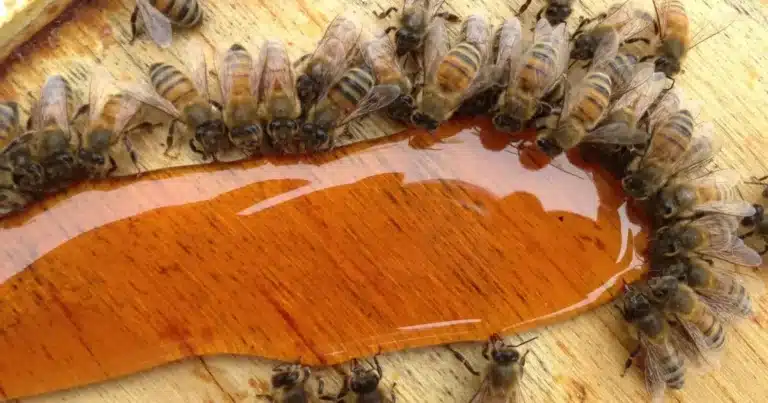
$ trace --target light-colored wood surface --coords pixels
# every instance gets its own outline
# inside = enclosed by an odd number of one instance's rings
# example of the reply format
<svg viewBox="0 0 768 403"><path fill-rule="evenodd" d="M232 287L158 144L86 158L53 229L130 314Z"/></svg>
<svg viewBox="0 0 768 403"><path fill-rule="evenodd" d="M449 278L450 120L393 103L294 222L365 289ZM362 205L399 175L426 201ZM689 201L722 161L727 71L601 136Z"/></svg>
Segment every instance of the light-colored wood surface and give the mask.
<svg viewBox="0 0 768 403"><path fill-rule="evenodd" d="M18 52L17 47L31 38L41 29L53 21L71 4L73 0L3 0L0 10L0 63L15 51Z"/></svg>
<svg viewBox="0 0 768 403"><path fill-rule="evenodd" d="M764 31L766 12L762 4L754 1L736 3L741 15L732 28L693 50L678 84L683 86L690 97L704 101L702 118L716 122L718 133L727 139L718 164L736 168L745 176L768 172L762 155L768 150L767 121L761 110L768 99L768 88L762 75L768 66L764 56L768 47L768 31ZM539 339L528 346L532 351L528 361L525 394L533 401L637 401L645 398L640 371L633 369L624 379L620 375L630 342L623 323L615 308L605 307L567 322L538 330ZM11 63L0 86L0 95L24 97L41 84L46 74L61 71L74 82L81 95L87 85L85 70L98 57L116 74L134 75L156 60L174 61L183 56L175 46L168 54L160 54L146 39L131 47L124 44L129 31L128 18L133 2L96 1L83 7L71 24L62 24L60 47L26 55L24 60ZM25 402L204 402L253 401L255 395L264 391L272 362L255 358L231 357L211 357L189 360L103 384L21 400ZM257 42L265 35L295 38L292 57L309 50L334 14L352 3L333 1L311 6L301 1L281 6L272 3L233 7L234 2L206 2L207 21L200 32L211 43L226 45L236 40ZM683 401L764 401L768 394L768 386L762 380L768 358L768 338L766 334L768 299L762 298L756 305L756 318L736 324L729 334L721 368L713 373L689 375L684 391L668 396ZM467 401L479 382L443 349L433 348L389 354L384 357L385 383L398 382L397 392L402 401ZM454 1L447 8L464 16L475 7L483 8L498 19L512 12L519 4L490 1L471 5ZM689 2L688 6L696 28L706 19L713 4ZM107 21L100 29L114 38L91 38L81 24ZM574 18L584 13L593 15L607 6L603 3L591 2L585 5L577 2ZM479 344L458 347L480 367ZM378 11L390 5L361 0L354 6ZM757 199L759 191L744 187L745 196ZM728 3L716 2L716 6L730 7ZM317 374L331 376L332 369ZM532 14L539 8L537 3L532 4ZM157 147L160 133L152 144Z"/></svg>

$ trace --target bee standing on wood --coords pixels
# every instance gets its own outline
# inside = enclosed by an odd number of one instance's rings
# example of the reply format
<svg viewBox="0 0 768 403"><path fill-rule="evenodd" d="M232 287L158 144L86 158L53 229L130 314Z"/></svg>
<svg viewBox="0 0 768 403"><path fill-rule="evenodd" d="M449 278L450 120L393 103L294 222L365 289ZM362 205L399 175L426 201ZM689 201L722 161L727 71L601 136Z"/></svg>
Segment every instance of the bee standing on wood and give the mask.
<svg viewBox="0 0 768 403"><path fill-rule="evenodd" d="M395 383L389 391L385 391L380 385L383 374L382 368L378 360L378 354L373 357L375 366L369 363L369 368L364 368L356 358L352 368L352 373L345 377L344 384L341 390L335 395L330 395L324 394L324 382L320 380L318 386L318 395L321 400L337 402L344 402L346 397L351 391L354 395L353 402L358 403L396 403L396 398L395 389L396 385Z"/></svg>
<svg viewBox="0 0 768 403"><path fill-rule="evenodd" d="M176 127L179 122L183 123L189 130L194 131L194 137L188 141L190 148L205 159L212 158L217 159L217 153L230 146L226 128L222 119L221 106L209 99L206 62L200 43L191 45L189 55L193 68L191 78L174 66L163 63L155 63L150 67L149 74L153 89L141 84L126 85L126 93L146 104L161 110L173 118L170 124L167 141L166 156L173 147Z"/></svg>
<svg viewBox="0 0 768 403"><path fill-rule="evenodd" d="M432 59L424 57L427 68L425 78L425 84L417 103L417 109L412 116L411 120L413 124L433 131L443 122L449 119L464 100L468 99L484 86L483 79L488 80L480 72L487 62L489 47L490 27L485 17L476 14L468 17L464 23L460 42L441 57L440 52L432 51L428 53L427 48L446 49L445 43L432 43L433 38L442 41L447 41L447 37L442 35L428 35L429 42L425 44L425 54L431 55Z"/></svg>
<svg viewBox="0 0 768 403"><path fill-rule="evenodd" d="M561 82L568 63L568 36L565 23L554 27L545 19L539 19L535 27L533 44L524 55L517 67L511 70L512 74L498 111L493 118L494 125L498 130L506 132L519 132L542 108L542 99L552 93Z"/></svg>
<svg viewBox="0 0 768 403"><path fill-rule="evenodd" d="M414 108L414 101L412 95L413 87L411 81L400 66L396 58L394 44L386 33L374 36L367 30L363 30L365 38L361 38L360 45L364 61L372 69L378 84L385 84L398 85L401 95L387 107L387 115L392 119L408 123Z"/></svg>
<svg viewBox="0 0 768 403"><path fill-rule="evenodd" d="M640 353L644 353L645 376L646 386L654 401L663 399L663 395L666 388L679 389L683 388L686 369L684 355L680 350L682 338L676 337L662 313L650 303L647 297L633 287L628 287L623 298L624 304L622 311L624 318L630 325L630 330L638 344L627 360L624 373L631 367L636 356Z"/></svg>
<svg viewBox="0 0 768 403"><path fill-rule="evenodd" d="M604 40L614 40L621 44L631 41L642 41L650 44L652 38L637 37L637 35L646 30L649 26L653 26L655 22L654 18L647 12L634 8L634 3L630 0L612 5L607 11L595 19L599 22L589 29L582 28L592 21L588 19L582 21L573 36L574 44L569 57L575 60L591 60L594 56L595 52Z"/></svg>
<svg viewBox="0 0 768 403"><path fill-rule="evenodd" d="M340 14L330 23L316 49L312 54L303 56L296 64L304 63L303 73L298 77L296 86L303 110L306 112L323 93L324 89L331 85L347 67L347 58L357 45L361 31L361 27L358 21L350 15Z"/></svg>
<svg viewBox="0 0 768 403"><path fill-rule="evenodd" d="M518 18L513 17L504 21L497 31L494 40L494 49L495 61L488 66L485 73L488 76L483 78L485 85L483 89L475 91L475 95L463 102L456 115L463 116L471 116L485 114L495 109L501 94L508 84L512 70L520 61L523 49L523 39L521 23Z"/></svg>
<svg viewBox="0 0 768 403"><path fill-rule="evenodd" d="M7 166L9 163L5 154L5 147L21 134L22 130L21 128L19 108L18 104L13 101L4 101L0 103L0 147L3 151L0 152L0 214L5 214L22 209L28 202L28 198L19 190L14 180L13 167Z"/></svg>
<svg viewBox="0 0 768 403"><path fill-rule="evenodd" d="M234 44L220 56L219 67L219 78L223 103L223 121L227 128L229 142L236 148L248 156L260 153L262 145L263 133L258 114L259 101L258 97L258 78L255 73L254 63L250 52L239 44Z"/></svg>
<svg viewBox="0 0 768 403"><path fill-rule="evenodd" d="M760 255L748 246L737 236L736 231L740 221L739 217L720 214L710 214L691 220L683 220L657 230L651 242L650 251L652 257L674 256L712 258L721 259L736 264L747 266L759 266L762 262Z"/></svg>
<svg viewBox="0 0 768 403"><path fill-rule="evenodd" d="M483 358L491 362L487 365L486 374L479 388L470 401L470 403L510 403L523 402L521 382L524 374L524 368L529 350L521 355L517 348L536 339L536 337L518 344L508 344L497 334L492 334L482 351ZM455 357L459 359L472 374L479 375L480 373L473 368L463 355L449 347Z"/></svg>
<svg viewBox="0 0 768 403"><path fill-rule="evenodd" d="M133 129L126 129L127 124L136 113L141 105L139 101L124 94L109 90L112 79L109 73L102 67L97 67L92 71L88 104L83 105L77 112L73 121L81 114L88 113L88 121L84 134L78 133L80 139L78 155L79 162L90 176L106 176L118 169L118 165L110 154L112 147L121 141L129 154L134 165L139 169L138 157L133 149L128 135Z"/></svg>
<svg viewBox="0 0 768 403"><path fill-rule="evenodd" d="M740 235L740 238L745 239L752 236L758 236L762 238L764 243L764 249L758 253L761 255L765 255L768 251L768 220L765 220L765 214L764 207L760 204L753 204L756 213L751 216L746 217L742 220L741 225L748 228L748 231Z"/></svg>
<svg viewBox="0 0 768 403"><path fill-rule="evenodd" d="M299 125L297 120L301 114L301 106L296 89L294 71L284 43L276 38L264 41L254 72L255 82L253 89L259 101L258 115L260 120L265 123L267 135L269 136L273 148L282 153L291 153L296 152L295 140L299 131Z"/></svg>
<svg viewBox="0 0 768 403"><path fill-rule="evenodd" d="M198 0L136 0L137 4L131 16L131 42L135 41L138 31L142 28L146 30L150 36L160 47L165 48L169 47L172 41L172 24L189 29L200 24L203 18L203 12Z"/></svg>
<svg viewBox="0 0 768 403"><path fill-rule="evenodd" d="M656 0L654 0L654 6L656 10L660 32L660 40L659 47L657 51L658 57L655 61L656 71L665 73L668 77L672 77L680 72L682 63L690 47L691 39L689 24L689 20L683 4L681 0L664 0L660 6L656 6Z"/></svg>
<svg viewBox="0 0 768 403"><path fill-rule="evenodd" d="M572 7L574 0L545 0L545 5L536 13L536 21L540 20L543 14L552 26L556 26L559 24L564 23L572 13ZM518 16L525 12L533 0L527 0L520 8L517 14Z"/></svg>
<svg viewBox="0 0 768 403"><path fill-rule="evenodd" d="M306 388L306 384L312 374L308 367L303 367L299 364L279 364L273 368L274 374L271 379L271 394L257 396L268 400L274 403L306 403L310 401L310 394Z"/></svg>
<svg viewBox="0 0 768 403"><path fill-rule="evenodd" d="M49 76L41 90L41 96L32 109L32 117L29 124L31 130L13 139L2 151L2 157L12 172L14 182L22 192L33 194L44 192L55 192L69 185L80 174L75 154L76 148L72 141L69 119L72 102L71 90L67 81L60 75Z"/></svg>
<svg viewBox="0 0 768 403"><path fill-rule="evenodd" d="M452 13L446 12L437 12L446 0L404 0L402 8L402 15L400 19L400 28L392 27L387 28L386 32L397 29L395 36L396 54L399 57L416 52L423 46L426 35L429 28L436 18L449 22L459 22L460 18ZM381 19L386 18L392 11L397 12L398 8L392 7L381 13L376 16Z"/></svg>
<svg viewBox="0 0 768 403"><path fill-rule="evenodd" d="M739 197L737 187L741 182L740 174L733 170L721 170L702 174L695 178L673 178L662 188L658 195L657 207L653 210L659 212L662 220L670 220L693 217L700 214L711 213L727 214L742 217L748 217L754 214L755 210L751 204Z"/></svg>

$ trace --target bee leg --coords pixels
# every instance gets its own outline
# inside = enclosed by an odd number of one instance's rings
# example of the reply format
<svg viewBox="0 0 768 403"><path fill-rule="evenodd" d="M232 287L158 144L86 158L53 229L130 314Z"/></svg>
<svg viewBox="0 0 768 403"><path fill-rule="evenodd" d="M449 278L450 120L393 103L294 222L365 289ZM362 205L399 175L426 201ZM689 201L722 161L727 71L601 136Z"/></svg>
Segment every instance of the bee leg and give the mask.
<svg viewBox="0 0 768 403"><path fill-rule="evenodd" d="M189 146L192 151L202 156L203 160L207 160L209 158L208 157L207 153L203 150L199 149L195 143L194 139L190 139L189 142ZM215 160L215 156L214 154L214 158Z"/></svg>
<svg viewBox="0 0 768 403"><path fill-rule="evenodd" d="M379 350L376 355L373 356L373 360L375 365L376 372L380 380L383 376L383 372L382 368L378 359L378 357L381 353L381 347L379 347Z"/></svg>
<svg viewBox="0 0 768 403"><path fill-rule="evenodd" d="M478 376L481 374L476 370L475 370L463 354L462 354L449 345L446 345L446 348L453 353L454 357L458 359L465 367L469 372L476 376Z"/></svg>
<svg viewBox="0 0 768 403"><path fill-rule="evenodd" d="M383 19L388 17L392 12L397 12L398 10L399 9L395 7L391 7L386 10L380 13L376 13L374 10L374 15L379 19Z"/></svg>
<svg viewBox="0 0 768 403"><path fill-rule="evenodd" d="M110 167L106 174L106 176L111 176L118 168L118 166L116 162L112 156L110 155L109 157Z"/></svg>
<svg viewBox="0 0 768 403"><path fill-rule="evenodd" d="M138 156L137 152L133 149L132 144L128 136L124 136L123 141L124 145L129 154L130 157L137 171L137 177L141 175L141 173L147 170L144 166L139 163Z"/></svg>
<svg viewBox="0 0 768 403"><path fill-rule="evenodd" d="M391 389L390 393L391 395L391 401L392 403L396 403L396 389L397 383L393 383Z"/></svg>
<svg viewBox="0 0 768 403"><path fill-rule="evenodd" d="M526 0L526 1L519 9L516 15L516 16L520 16L523 12L525 12L530 5L532 1L533 0Z"/></svg>
<svg viewBox="0 0 768 403"><path fill-rule="evenodd" d="M220 112L223 110L223 106L218 102L213 100L209 100L209 103Z"/></svg>
<svg viewBox="0 0 768 403"><path fill-rule="evenodd" d="M443 18L445 21L454 23L459 22L461 21L460 17L452 13L448 12L441 12L436 14L435 13L435 17Z"/></svg>
<svg viewBox="0 0 768 403"><path fill-rule="evenodd" d="M640 352L641 348L641 347L638 343L638 345L630 354L630 355L625 363L625 367L623 371L621 377L625 376L628 371L631 367L634 362L634 360Z"/></svg>
<svg viewBox="0 0 768 403"><path fill-rule="evenodd" d="M270 394L259 394L254 397L264 399L274 403L275 401L274 397Z"/></svg>
<svg viewBox="0 0 768 403"><path fill-rule="evenodd" d="M637 42L643 42L647 44L650 44L650 40L647 38L641 37L637 37L635 38L631 38L624 41L623 44L629 44Z"/></svg>
<svg viewBox="0 0 768 403"><path fill-rule="evenodd" d="M27 120L26 127L27 131L32 130L33 126L33 119L31 115Z"/></svg>
<svg viewBox="0 0 768 403"><path fill-rule="evenodd" d="M546 8L546 6L545 6L540 9L539 10L536 15L536 21L540 20L542 15L544 12ZM532 31L536 28L535 27L531 29Z"/></svg>
<svg viewBox="0 0 768 403"><path fill-rule="evenodd" d="M168 134L166 140L166 150L164 151L164 155L166 156L170 156L170 151L173 145L174 141L174 137L176 125L178 121L177 120L173 120L170 124Z"/></svg>
<svg viewBox="0 0 768 403"><path fill-rule="evenodd" d="M80 115L88 113L90 109L90 104L84 104L77 110L75 114L72 118L70 122L70 123L76 121L80 116Z"/></svg>
<svg viewBox="0 0 768 403"><path fill-rule="evenodd" d="M130 23L131 25L131 36L129 40L129 43L133 43L137 36L138 26L138 6L136 6L133 11L131 15Z"/></svg>
<svg viewBox="0 0 768 403"><path fill-rule="evenodd" d="M390 32L398 30L396 26L388 26L384 31L385 34L389 34Z"/></svg>
<svg viewBox="0 0 768 403"><path fill-rule="evenodd" d="M656 56L653 54L648 55L644 56L638 60L638 63L642 63L646 61L654 58Z"/></svg>

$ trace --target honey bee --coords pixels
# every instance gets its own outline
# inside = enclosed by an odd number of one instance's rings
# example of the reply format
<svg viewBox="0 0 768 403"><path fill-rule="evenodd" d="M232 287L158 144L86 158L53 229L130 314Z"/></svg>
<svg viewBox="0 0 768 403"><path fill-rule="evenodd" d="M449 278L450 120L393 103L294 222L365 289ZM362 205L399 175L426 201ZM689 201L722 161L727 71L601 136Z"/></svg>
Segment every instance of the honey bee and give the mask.
<svg viewBox="0 0 768 403"><path fill-rule="evenodd" d="M595 130L611 108L612 93L627 91L625 86L634 83L638 86L643 82L647 82L654 69L650 65L635 70L631 64L623 64L624 57L617 57L618 43L614 41L604 41L595 53L595 57L592 66L577 88L567 98L556 127L552 130L544 130L538 134L536 142L539 149L546 154L553 157L583 142L593 142L630 145L644 142L648 135L643 131L635 130L617 131L606 125L599 130ZM624 83L620 86L614 84L614 80ZM632 79L623 76L633 77Z"/></svg>
<svg viewBox="0 0 768 403"><path fill-rule="evenodd" d="M402 8L403 11L400 20L400 28L397 28L395 35L396 55L399 57L418 51L423 45L429 28L436 18L449 22L459 22L460 18L454 14L447 12L437 12L446 0L404 0ZM399 11L396 7L392 7L381 13L376 16L381 19L386 18L390 13ZM386 33L396 28L394 27L388 27Z"/></svg>
<svg viewBox="0 0 768 403"><path fill-rule="evenodd" d="M517 348L536 339L536 337L517 344L508 344L497 334L492 334L482 351L483 357L490 362L487 366L486 374L479 388L470 401L470 403L523 402L521 383L524 373L524 368L529 350L521 355ZM481 374L472 368L471 364L458 352L451 349L454 354L474 376Z"/></svg>
<svg viewBox="0 0 768 403"><path fill-rule="evenodd" d="M672 276L649 278L648 284L653 302L661 306L665 313L681 325L696 347L698 351L706 361L712 361L712 354L721 351L724 345L726 336L722 321L712 312L708 306L701 301L695 291Z"/></svg>
<svg viewBox="0 0 768 403"><path fill-rule="evenodd" d="M263 44L256 69L258 78L258 85L253 89L258 91L259 107L258 115L262 121L266 122L266 131L274 148L284 153L295 152L294 141L299 131L299 125L297 120L301 114L301 106L296 89L293 67L283 42L279 40L267 40Z"/></svg>
<svg viewBox="0 0 768 403"><path fill-rule="evenodd" d="M311 375L310 369L299 364L288 364L284 363L278 365L273 368L274 373L271 379L271 394L257 396L275 403L302 403L310 401L309 393L306 389L306 384Z"/></svg>
<svg viewBox="0 0 768 403"><path fill-rule="evenodd" d="M756 235L762 238L765 244L763 250L758 252L761 255L768 253L768 220L765 220L765 214L764 207L760 204L753 204L755 211L753 215L743 218L741 224L749 229L749 230L738 237L744 239Z"/></svg>
<svg viewBox="0 0 768 403"><path fill-rule="evenodd" d="M219 63L219 78L223 103L222 119L227 129L229 141L233 146L247 155L252 155L261 151L263 135L261 124L258 117L259 102L258 97L258 78L255 74L254 62L249 52L241 44L234 44L225 52L221 55Z"/></svg>
<svg viewBox="0 0 768 403"><path fill-rule="evenodd" d="M337 402L341 402L346 401L345 397L351 392L355 394L353 402L360 403L392 403L396 402L396 396L395 392L396 384L394 384L388 393L379 385L381 381L383 374L382 368L378 360L378 354L373 357L375 366L368 363L369 368L364 368L356 358L352 368L352 373L345 377L343 388L335 395L330 395L324 394L324 384L321 379L318 385L318 395L321 400Z"/></svg>
<svg viewBox="0 0 768 403"><path fill-rule="evenodd" d="M4 101L0 103L0 148L5 147L10 141L21 133L19 106L15 101Z"/></svg>
<svg viewBox="0 0 768 403"><path fill-rule="evenodd" d="M433 131L443 122L451 117L464 100L468 99L484 86L481 70L487 61L489 48L490 27L485 17L475 14L468 17L465 21L460 42L441 57L438 52L429 52L433 59L425 58L426 71L424 87L417 102L417 110L413 113L411 120L413 124ZM426 43L424 49L433 46L439 49L445 49L445 43ZM429 42L435 39L447 42L447 36L428 35Z"/></svg>
<svg viewBox="0 0 768 403"><path fill-rule="evenodd" d="M572 12L572 5L575 0L545 0L545 5L536 13L536 21L540 20L543 14L552 26L557 26L557 25L565 22ZM517 13L518 16L525 12L533 0L527 0L521 6Z"/></svg>
<svg viewBox="0 0 768 403"><path fill-rule="evenodd" d="M6 215L24 208L30 201L30 196L20 191L15 184L12 171L10 168L0 165L0 216Z"/></svg>
<svg viewBox="0 0 768 403"><path fill-rule="evenodd" d="M519 63L523 48L523 35L520 20L514 17L505 20L495 34L493 54L497 57L486 70L489 77L484 78L487 88L476 91L475 95L463 102L456 115L465 116L472 116L487 113L495 108L502 92L507 87L513 66Z"/></svg>
<svg viewBox="0 0 768 403"><path fill-rule="evenodd" d="M131 16L131 37L130 42L134 41L138 32L142 28L146 30L154 42L163 48L169 47L172 41L172 25L188 28L194 27L200 24L203 18L203 11L198 0L138 0Z"/></svg>
<svg viewBox="0 0 768 403"><path fill-rule="evenodd" d="M23 193L39 194L41 192L53 192L65 187L79 176L79 169L76 159L69 121L72 99L72 95L68 82L60 75L49 76L41 90L41 96L32 109L31 130L13 139L2 151L3 158L13 173L14 182Z"/></svg>
<svg viewBox="0 0 768 403"><path fill-rule="evenodd" d="M709 122L695 126L693 114L689 108L680 108L680 92L674 89L666 94L650 117L650 125L651 137L646 150L642 156L634 160L628 168L628 174L622 180L622 185L627 194L637 199L646 199L656 194L670 178L687 175L709 162L720 147L719 139L714 135L714 128Z"/></svg>
<svg viewBox="0 0 768 403"><path fill-rule="evenodd" d="M114 172L118 167L114 159L109 153L112 147L118 143L122 142L135 166L139 167L137 154L133 149L128 135L133 129L126 129L127 124L140 108L140 101L118 92L110 91L111 76L105 69L97 67L92 71L89 93L89 102L81 107L75 115L73 122L81 113L88 113L88 122L84 135L79 134L80 144L77 156L79 164L92 176L107 176Z"/></svg>
<svg viewBox="0 0 768 403"><path fill-rule="evenodd" d="M400 88L396 85L375 85L375 80L370 71L366 69L356 67L347 70L342 76L329 87L323 96L309 112L308 116L301 129L299 147L301 152L312 152L332 150L335 146L336 139L340 134L340 128L353 120L364 116L388 105L400 96Z"/></svg>
<svg viewBox="0 0 768 403"><path fill-rule="evenodd" d="M316 49L313 53L298 60L297 64L305 63L302 74L298 77L296 87L303 108L306 112L314 102L321 96L323 92L347 67L347 56L355 49L361 30L360 23L350 15L340 14L330 23Z"/></svg>
<svg viewBox="0 0 768 403"><path fill-rule="evenodd" d="M535 27L533 44L524 55L516 68L511 70L511 76L505 94L501 97L499 111L494 115L493 120L494 125L498 130L506 132L516 132L522 130L525 124L530 121L541 107L542 98L552 93L561 82L568 63L568 41L566 25L562 24L554 27L545 19L539 19Z"/></svg>
<svg viewBox="0 0 768 403"><path fill-rule="evenodd" d="M200 44L193 44L188 52L193 68L191 78L174 66L164 63L156 63L150 66L149 72L152 88L139 84L125 86L126 93L144 103L160 110L173 118L170 124L165 155L169 154L174 142L174 135L177 124L181 122L189 129L194 131L194 137L189 140L190 148L205 159L211 157L216 161L218 152L228 147L229 143L221 113L221 106L209 100L206 61Z"/></svg>
<svg viewBox="0 0 768 403"><path fill-rule="evenodd" d="M664 259L661 263L662 269L655 271L662 276L672 276L685 283L699 294L703 301L716 311L728 315L740 317L747 317L752 315L752 301L743 283L735 277L733 272L727 270L721 266L721 262L708 261L697 257L688 258L684 257L677 257L672 259Z"/></svg>
<svg viewBox="0 0 768 403"><path fill-rule="evenodd" d="M650 44L650 39L637 36L646 29L649 25L653 25L655 21L652 15L642 10L635 9L632 0L612 5L607 11L593 20L589 19L582 20L573 37L574 43L570 55L571 59L578 60L588 60L593 58L596 50L604 40L611 40L621 44L632 41L642 41ZM600 21L590 29L586 30L582 28L594 20Z"/></svg>
<svg viewBox="0 0 768 403"><path fill-rule="evenodd" d="M746 266L760 266L762 259L758 253L744 244L743 240L737 236L736 232L741 218L735 216L719 214L710 214L690 220L684 220L658 229L650 246L651 256L680 256L689 257L698 255L704 257L711 257Z"/></svg>
<svg viewBox="0 0 768 403"><path fill-rule="evenodd" d="M624 373L630 368L639 353L644 352L645 376L647 389L655 401L662 399L666 388L675 389L681 389L684 385L686 367L683 353L679 349L678 341L662 313L652 305L646 296L634 287L627 287L623 300L623 307L622 311L624 318L630 325L630 329L638 344L627 360Z"/></svg>
<svg viewBox="0 0 768 403"><path fill-rule="evenodd" d="M662 72L669 77L671 77L679 73L681 69L681 65L690 47L691 39L689 24L689 20L683 4L681 0L664 0L660 6L656 6L656 1L654 0L654 5L657 14L660 38L659 47L657 51L658 56L655 61L656 71Z"/></svg>
<svg viewBox="0 0 768 403"><path fill-rule="evenodd" d="M741 217L748 217L754 214L755 210L753 206L739 197L737 187L741 182L740 175L734 170L721 170L705 174L697 178L672 178L661 190L658 194L658 210L663 220L668 220L693 217L698 214L709 213L729 214Z"/></svg>
<svg viewBox="0 0 768 403"><path fill-rule="evenodd" d="M401 94L398 98L387 107L386 111L388 116L395 120L407 122L409 121L414 108L414 101L411 95L413 88L411 81L400 66L395 57L395 45L387 34L379 35L373 38L368 30L364 30L365 38L360 39L360 47L365 63L371 68L376 78L378 84L387 84L396 85L400 88Z"/></svg>

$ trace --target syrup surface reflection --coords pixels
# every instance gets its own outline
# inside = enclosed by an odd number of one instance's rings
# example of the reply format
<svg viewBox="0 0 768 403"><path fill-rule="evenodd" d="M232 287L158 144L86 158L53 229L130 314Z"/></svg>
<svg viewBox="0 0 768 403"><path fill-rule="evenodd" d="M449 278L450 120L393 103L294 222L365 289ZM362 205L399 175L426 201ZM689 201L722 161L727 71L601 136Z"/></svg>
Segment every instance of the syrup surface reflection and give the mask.
<svg viewBox="0 0 768 403"><path fill-rule="evenodd" d="M614 180L587 167L583 179L500 150L487 121L476 120L469 128L447 127L453 142L434 144L439 150L414 149L406 134L308 160L275 159L210 170L194 169L149 174L137 181L123 180L84 186L3 222L0 238L3 259L0 268L0 357L0 397L12 397L106 379L191 355L222 353L261 355L290 361L300 357L309 364L338 362L384 350L485 338L492 332L510 328L517 331L574 315L608 298L604 292L622 276L636 277L640 260L636 253L645 237Z"/></svg>

